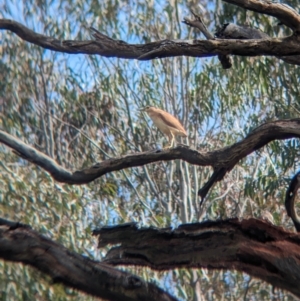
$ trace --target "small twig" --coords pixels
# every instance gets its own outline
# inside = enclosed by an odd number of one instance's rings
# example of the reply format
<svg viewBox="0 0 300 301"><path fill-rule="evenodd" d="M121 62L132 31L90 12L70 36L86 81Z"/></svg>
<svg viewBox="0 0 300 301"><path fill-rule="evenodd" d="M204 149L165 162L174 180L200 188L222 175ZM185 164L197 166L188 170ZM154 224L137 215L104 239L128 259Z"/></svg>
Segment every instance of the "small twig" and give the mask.
<svg viewBox="0 0 300 301"><path fill-rule="evenodd" d="M195 11L191 10L192 13L194 17L194 19L191 19L187 17L184 18L184 22L183 20L182 22L192 27L198 28L204 35L208 40L213 39L214 39L214 35L209 32L200 15L196 14Z"/></svg>
<svg viewBox="0 0 300 301"><path fill-rule="evenodd" d="M184 23L192 27L194 27L200 30L206 38L208 40L212 40L214 39L214 35L211 33L209 31L203 21L200 15L195 12L196 11L191 10L192 13L194 17L194 19L192 19L185 17L183 23ZM223 55L219 54L218 57L219 61L220 61L223 68L223 69L227 69L231 68L232 64L231 60L229 55Z"/></svg>

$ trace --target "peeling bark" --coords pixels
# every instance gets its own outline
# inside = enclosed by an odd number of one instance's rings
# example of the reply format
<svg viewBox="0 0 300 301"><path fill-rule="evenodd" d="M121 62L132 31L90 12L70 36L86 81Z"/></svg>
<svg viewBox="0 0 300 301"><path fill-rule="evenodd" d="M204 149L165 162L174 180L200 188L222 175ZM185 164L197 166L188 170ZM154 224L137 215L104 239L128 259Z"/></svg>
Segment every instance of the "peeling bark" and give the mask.
<svg viewBox="0 0 300 301"><path fill-rule="evenodd" d="M221 221L211 221L200 223L182 225L175 229L139 228L134 224L106 227L94 231L94 235L99 235L99 247L103 247L109 244L118 246L111 249L105 258L105 262L115 265L131 265L146 266L158 270L181 268L231 269L245 272L250 275L261 279L277 287L287 290L300 298L300 288L299 284L300 278L300 234L289 232L262 220L252 219L240 221L236 219Z"/></svg>
<svg viewBox="0 0 300 301"><path fill-rule="evenodd" d="M54 283L61 283L89 294L113 301L129 301L150 300L175 301L176 299L156 286L152 283L147 283L140 278L130 273L118 270L105 263L97 262L70 251L61 245L39 234L28 226L0 219L0 258L9 261L20 262L24 264L30 265L51 277Z"/></svg>
<svg viewBox="0 0 300 301"><path fill-rule="evenodd" d="M203 201L208 192L217 181L221 181L228 172L242 159L263 146L274 140L280 140L293 138L300 138L300 119L291 119L289 120L280 120L266 123L253 130L247 137L231 146L225 147L218 150L207 152L201 152L186 146L178 146L171 149L157 150L132 154L103 161L85 169L72 172L64 168L58 164L51 158L13 136L0 130L0 141L14 150L15 153L25 159L39 166L49 173L56 181L71 184L86 184L110 172L116 171L131 167L141 166L160 161L168 161L177 159L181 159L191 164L202 166L212 166L214 171L208 182L197 192Z"/></svg>

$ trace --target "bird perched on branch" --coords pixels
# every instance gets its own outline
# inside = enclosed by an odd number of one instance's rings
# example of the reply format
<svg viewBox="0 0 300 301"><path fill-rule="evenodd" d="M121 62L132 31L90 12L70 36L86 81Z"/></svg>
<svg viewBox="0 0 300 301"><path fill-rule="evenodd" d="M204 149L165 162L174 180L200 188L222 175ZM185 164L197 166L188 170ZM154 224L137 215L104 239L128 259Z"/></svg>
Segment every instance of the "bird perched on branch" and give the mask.
<svg viewBox="0 0 300 301"><path fill-rule="evenodd" d="M145 106L147 107L141 109L141 111L145 111L149 116L160 131L168 137L170 145L164 148L169 148L173 147L175 138L175 136L178 136L187 137L187 133L177 118L176 118L167 112L165 111L152 106Z"/></svg>

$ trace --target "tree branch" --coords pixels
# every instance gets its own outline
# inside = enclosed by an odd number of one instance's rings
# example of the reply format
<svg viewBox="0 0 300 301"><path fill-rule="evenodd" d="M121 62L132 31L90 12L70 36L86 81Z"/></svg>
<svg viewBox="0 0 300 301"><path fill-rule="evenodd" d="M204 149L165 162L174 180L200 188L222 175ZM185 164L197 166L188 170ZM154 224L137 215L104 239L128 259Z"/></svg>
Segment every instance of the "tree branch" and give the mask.
<svg viewBox="0 0 300 301"><path fill-rule="evenodd" d="M291 217L297 231L298 232L300 232L300 219L296 211L295 204L297 193L300 187L300 172L298 172L293 178L286 193L285 205L287 212L288 216Z"/></svg>
<svg viewBox="0 0 300 301"><path fill-rule="evenodd" d="M249 27L250 26L241 26L234 24L230 23L226 23L228 24L225 24L215 33L216 37L223 39L270 39L272 38L265 33L257 29ZM282 60L289 64L300 65L300 55L296 55L294 56L276 56L277 58Z"/></svg>
<svg viewBox="0 0 300 301"><path fill-rule="evenodd" d="M105 227L94 231L94 235L99 235L99 248L109 244L120 245L111 249L107 254L105 262L115 265L133 265L146 266L158 270L180 268L234 269L259 278L277 287L287 290L300 297L300 261L299 257L300 247L300 235L285 231L264 221L255 219L243 220L233 219L223 221L207 222L182 225L175 229L138 228L133 224L122 226Z"/></svg>
<svg viewBox="0 0 300 301"><path fill-rule="evenodd" d="M200 30L206 38L206 39L211 40L209 39L214 39L214 35L213 34L209 32L200 15L195 12L192 9L191 11L194 17L194 19L191 19L187 17L185 17L183 23L184 23L192 27L194 27ZM223 69L227 69L231 68L232 64L231 60L229 55L218 55L218 58L222 65Z"/></svg>
<svg viewBox="0 0 300 301"><path fill-rule="evenodd" d="M255 0L222 0L228 3L233 4L242 8L277 18L280 22L293 30L295 34L300 34L300 15L291 7L285 4L277 3L271 0L267 1Z"/></svg>
<svg viewBox="0 0 300 301"><path fill-rule="evenodd" d="M210 57L218 55L225 55L256 56L260 55L281 56L300 55L300 41L298 36L293 36L285 38L279 38L255 40L165 40L144 44L129 44L123 41L112 39L93 29L96 40L79 41L71 40L59 40L55 38L36 33L16 21L4 19L0 19L0 29L6 29L15 33L24 40L50 50L61 52L77 54L79 53L92 54L96 54L107 57L115 57L128 59L149 60L157 58L180 56L203 57Z"/></svg>
<svg viewBox="0 0 300 301"><path fill-rule="evenodd" d="M62 167L49 157L15 137L0 130L0 141L14 150L16 154L29 161L39 166L51 174L56 181L72 184L86 184L110 172L116 171L131 167L142 166L151 163L161 161L168 161L177 159L181 159L191 164L201 166L213 166L214 172L210 179L204 187L199 190L199 194L203 199L215 182L221 181L226 174L243 158L274 140L280 140L294 138L300 138L300 119L290 119L288 120L280 120L266 123L253 130L247 137L231 146L225 147L218 150L207 152L200 152L194 149L191 149L185 146L178 146L171 149L157 150L126 155L121 157L106 160L84 169L72 172Z"/></svg>
<svg viewBox="0 0 300 301"><path fill-rule="evenodd" d="M177 300L159 288L152 283L147 283L138 277L130 273L118 270L104 263L97 262L70 251L61 245L39 234L28 226L24 227L20 224L1 219L0 226L0 258L6 260L25 263L32 266L51 277L55 283L61 283L95 296L114 301L133 300L153 300L172 301Z"/></svg>

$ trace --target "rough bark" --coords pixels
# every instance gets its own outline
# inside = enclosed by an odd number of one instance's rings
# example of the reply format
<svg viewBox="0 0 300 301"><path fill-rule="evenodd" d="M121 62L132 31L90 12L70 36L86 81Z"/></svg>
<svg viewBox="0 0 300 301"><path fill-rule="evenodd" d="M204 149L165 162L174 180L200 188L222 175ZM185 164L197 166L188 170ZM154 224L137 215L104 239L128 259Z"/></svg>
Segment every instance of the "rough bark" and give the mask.
<svg viewBox="0 0 300 301"><path fill-rule="evenodd" d="M277 3L276 1L274 2L271 0L262 0L264 1L258 0L222 0L225 2L236 5L242 8L253 11L258 13L267 15L272 16L276 18L283 24L292 29L295 34L300 34L300 15L293 8L286 4Z"/></svg>
<svg viewBox="0 0 300 301"><path fill-rule="evenodd" d="M216 37L223 39L269 39L272 38L265 33L257 29L246 26L239 26L235 24L230 23L226 24L225 24L215 33ZM282 60L289 64L300 65L300 55L296 55L294 56L276 56L277 58Z"/></svg>
<svg viewBox="0 0 300 301"><path fill-rule="evenodd" d="M168 161L177 159L181 159L191 164L202 166L212 166L214 171L208 182L200 189L198 193L203 200L213 185L218 181L222 180L226 174L242 159L263 146L274 140L289 139L295 137L300 138L300 119L291 119L289 120L279 120L263 124L252 131L247 137L231 146L225 147L218 150L207 152L203 152L184 146L178 146L172 149L156 150L132 154L103 161L83 170L70 171L57 164L53 159L9 134L0 130L0 141L14 150L16 154L29 161L39 166L51 174L54 179L60 182L71 184L83 184L88 183L108 173L126 168L139 166L160 161Z"/></svg>
<svg viewBox="0 0 300 301"><path fill-rule="evenodd" d="M218 56L224 60L224 64L228 63L225 58L230 54L234 55L247 56L269 55L272 56L289 56L300 55L300 15L293 9L287 5L268 1L250 0L224 0L224 1L241 7L250 10L276 17L283 24L289 27L293 30L293 35L285 38L269 38L250 40L217 40L213 39L205 40L165 40L144 44L129 44L123 41L112 39L92 28L94 40L79 41L71 40L59 40L55 38L36 33L16 21L4 19L0 19L0 29L4 29L12 31L24 40L50 50L76 54L80 53L91 54L96 54L107 57L114 57L130 59L149 60L159 58L178 56L207 57ZM293 58L290 63L295 61Z"/></svg>
<svg viewBox="0 0 300 301"><path fill-rule="evenodd" d="M297 231L300 232L300 219L297 213L295 206L296 199L298 190L299 190L300 186L300 172L298 172L292 179L286 193L285 205L287 212L288 216L291 217Z"/></svg>
<svg viewBox="0 0 300 301"><path fill-rule="evenodd" d="M0 219L0 258L11 261L24 263L30 265L51 277L54 283L61 283L89 294L113 301L156 300L172 301L177 300L156 286L152 283L148 283L136 276L127 272L121 271L105 263L97 262L70 251L61 245L39 234L28 226Z"/></svg>
<svg viewBox="0 0 300 301"><path fill-rule="evenodd" d="M194 17L193 19L187 18L189 17L185 17L183 23L184 23L192 27L199 29L204 35L208 40L214 39L214 35L213 34L209 32L200 15L195 12L192 9L191 11ZM229 55L218 55L218 58L222 65L223 69L227 69L231 68L232 64L231 60Z"/></svg>
<svg viewBox="0 0 300 301"><path fill-rule="evenodd" d="M94 231L94 235L99 235L99 248L108 244L119 245L110 250L105 258L105 262L115 265L133 265L146 266L158 270L181 268L233 269L245 272L250 275L261 279L277 287L287 290L300 298L300 288L299 284L300 278L300 235L286 231L267 222L255 219L243 220L234 219L230 220L199 223L182 225L175 229L138 228L135 224L107 227Z"/></svg>

